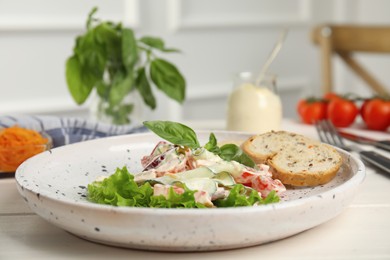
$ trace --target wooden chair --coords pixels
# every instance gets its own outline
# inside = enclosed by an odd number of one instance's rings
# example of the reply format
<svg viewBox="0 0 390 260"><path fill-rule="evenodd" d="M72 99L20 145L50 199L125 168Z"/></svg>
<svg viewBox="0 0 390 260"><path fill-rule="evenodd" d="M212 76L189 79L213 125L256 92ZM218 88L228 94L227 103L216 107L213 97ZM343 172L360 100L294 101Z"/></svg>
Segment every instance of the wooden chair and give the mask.
<svg viewBox="0 0 390 260"><path fill-rule="evenodd" d="M312 32L312 41L319 46L321 50L322 68L322 91L325 93L332 91L333 87L332 62L331 60L334 53L340 56L349 67L366 82L373 91L379 94L389 95L389 91L379 82L355 59L353 57L353 52L378 53L390 53L390 26L363 26L341 25L322 25L315 28Z"/></svg>

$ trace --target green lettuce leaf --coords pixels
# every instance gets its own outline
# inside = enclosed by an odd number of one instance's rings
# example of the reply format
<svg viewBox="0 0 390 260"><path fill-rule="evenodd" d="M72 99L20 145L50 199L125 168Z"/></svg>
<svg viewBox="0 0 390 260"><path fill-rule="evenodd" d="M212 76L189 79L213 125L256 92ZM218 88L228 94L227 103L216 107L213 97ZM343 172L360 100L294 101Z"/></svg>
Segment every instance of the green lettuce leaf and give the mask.
<svg viewBox="0 0 390 260"><path fill-rule="evenodd" d="M88 199L93 202L101 204L105 204L117 206L125 206L144 207L148 207L150 202L150 198L153 194L153 189L148 182L139 187L134 181L134 176L128 172L127 168L123 167L122 169L118 168L114 174L100 182L96 181L88 185Z"/></svg>
<svg viewBox="0 0 390 260"><path fill-rule="evenodd" d="M145 207L166 208L204 208L204 205L196 202L194 196L195 191L190 190L186 187L184 187L185 191L183 194L178 194L170 188L167 199L163 195L157 196L153 196L153 189L148 181L138 187L137 183L134 180L134 176L128 172L127 168L123 167L122 169L118 168L115 173L102 181L96 181L88 185L88 200L96 203L117 206Z"/></svg>
<svg viewBox="0 0 390 260"><path fill-rule="evenodd" d="M182 194L175 193L172 187L169 190L168 196L167 198L162 195L158 196L153 196L151 199L150 203L150 207L161 208L207 208L203 204L195 202L194 195L195 191L190 190L187 188L185 188L185 192Z"/></svg>
<svg viewBox="0 0 390 260"><path fill-rule="evenodd" d="M194 193L197 192L189 189L183 184L184 193L180 194L177 193L170 187L167 198L162 195L158 196L153 196L153 189L148 181L139 186L134 180L134 176L128 172L127 168L123 167L122 169L118 168L115 173L102 181L96 181L88 185L88 200L96 203L117 206L143 207L166 208L206 208L206 206L195 201ZM228 207L251 206L255 204L266 204L278 202L279 198L273 190L265 199L260 197L257 191L247 188L241 184L236 184L231 190L227 198L214 201L215 206L220 207Z"/></svg>
<svg viewBox="0 0 390 260"><path fill-rule="evenodd" d="M277 196L275 191L271 191L267 197L262 199L256 190L252 189L248 193L248 189L244 185L240 184L236 184L231 190L227 198L214 201L214 205L218 207L230 207L251 206L256 203L261 204L268 204L272 203L279 202L279 197Z"/></svg>

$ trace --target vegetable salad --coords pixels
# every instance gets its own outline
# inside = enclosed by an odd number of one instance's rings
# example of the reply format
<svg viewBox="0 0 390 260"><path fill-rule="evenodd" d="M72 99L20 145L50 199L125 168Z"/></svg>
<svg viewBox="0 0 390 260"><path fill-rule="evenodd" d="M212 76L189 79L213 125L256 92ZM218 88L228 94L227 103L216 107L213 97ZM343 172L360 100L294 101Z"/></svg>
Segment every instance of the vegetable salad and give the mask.
<svg viewBox="0 0 390 260"><path fill-rule="evenodd" d="M141 161L144 171L137 173L129 173L126 167L118 168L114 174L99 178L88 186L88 199L93 202L118 206L173 208L202 208L252 206L278 202L280 194L286 190L284 186L279 180L273 179L268 166L263 164L257 165L235 144L228 144L218 147L215 135L211 133L209 140L204 146L200 146L195 132L186 126L178 123L166 121L152 121L144 123L148 128L169 142L163 141L159 142L149 155L145 155Z"/></svg>

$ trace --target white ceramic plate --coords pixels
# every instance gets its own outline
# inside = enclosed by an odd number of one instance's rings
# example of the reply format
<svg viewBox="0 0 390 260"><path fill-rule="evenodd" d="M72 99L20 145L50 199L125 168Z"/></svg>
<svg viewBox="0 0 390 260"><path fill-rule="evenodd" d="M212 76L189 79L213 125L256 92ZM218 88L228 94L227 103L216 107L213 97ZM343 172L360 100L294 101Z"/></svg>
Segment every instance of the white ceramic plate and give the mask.
<svg viewBox="0 0 390 260"><path fill-rule="evenodd" d="M139 249L173 251L197 251L218 250L256 245L284 238L314 227L335 217L351 202L365 176L365 169L362 162L344 151L339 150L343 157L344 162L336 177L328 184L312 188L289 189L281 203L255 207L201 209L165 209L116 207L91 203L86 200L86 186L98 176L113 173L117 167L127 166L131 172L141 171L140 159L150 152L159 139L155 134L134 134L123 136L111 137L74 144L53 149L29 159L19 167L15 175L19 191L33 211L51 223L85 239L105 244ZM248 135L230 132L214 131L219 141L246 139ZM201 144L207 143L209 132L197 132Z"/></svg>

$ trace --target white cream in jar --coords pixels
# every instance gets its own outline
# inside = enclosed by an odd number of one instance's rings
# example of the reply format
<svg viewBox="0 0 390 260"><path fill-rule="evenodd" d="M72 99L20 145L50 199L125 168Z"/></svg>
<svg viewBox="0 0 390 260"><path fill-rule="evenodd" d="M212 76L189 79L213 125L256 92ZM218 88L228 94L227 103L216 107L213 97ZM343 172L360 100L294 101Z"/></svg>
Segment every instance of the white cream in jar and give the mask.
<svg viewBox="0 0 390 260"><path fill-rule="evenodd" d="M279 130L280 128L282 116L282 104L279 96L274 93L273 88L274 80L269 78L270 76L265 77L263 82L260 83L260 87L255 85L253 80L250 80L251 74L246 73L246 74L240 76L243 83L235 84L237 85L229 96L227 114L227 129L234 131L243 131L252 132L260 134L272 130Z"/></svg>

